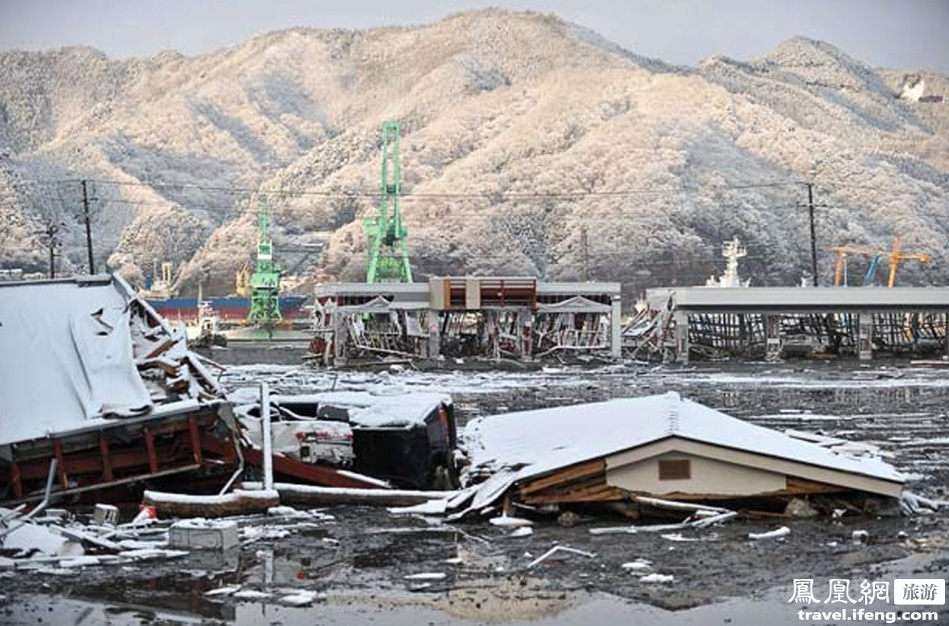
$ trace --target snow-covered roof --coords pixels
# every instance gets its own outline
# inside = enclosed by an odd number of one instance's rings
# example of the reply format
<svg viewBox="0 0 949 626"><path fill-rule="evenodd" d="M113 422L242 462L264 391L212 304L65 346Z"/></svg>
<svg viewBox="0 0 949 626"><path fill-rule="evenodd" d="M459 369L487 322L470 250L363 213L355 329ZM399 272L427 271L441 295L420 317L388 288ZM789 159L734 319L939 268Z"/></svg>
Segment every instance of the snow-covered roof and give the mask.
<svg viewBox="0 0 949 626"><path fill-rule="evenodd" d="M603 304L579 295L556 303L538 303L537 307L537 311L541 313L568 313L572 312L589 313L609 313L611 310L611 306L607 304Z"/></svg>
<svg viewBox="0 0 949 626"><path fill-rule="evenodd" d="M0 284L0 445L46 436L51 433L62 434L106 423L106 418L148 415L163 416L165 411L153 412L156 402L193 398L197 392L189 388L182 398L170 396L156 399L139 372L136 349L146 354L163 342L176 342L159 357L171 365L179 365L172 357L185 359L188 355L184 342L179 346L175 334L158 318L159 326L154 328L154 340L132 332L132 327L141 330L143 322L129 304L135 298L127 284L116 277L95 276L76 279Z"/></svg>
<svg viewBox="0 0 949 626"><path fill-rule="evenodd" d="M341 407L349 409L349 416L351 424L356 427L404 427L424 424L425 419L438 404L452 405L451 395L431 392L405 392L400 390L387 393L360 391L333 391L291 395L271 394L271 402L280 405L300 403L308 403ZM254 388L243 388L229 394L230 400L247 404L259 404L259 392Z"/></svg>
<svg viewBox="0 0 949 626"><path fill-rule="evenodd" d="M610 455L665 439L675 437L755 453L834 470L854 473L894 482L903 482L904 478L895 468L878 458L854 458L730 416L670 392L660 395L490 416L475 419L466 426L465 439L473 468L481 468L495 472L515 471L514 481L603 456Z"/></svg>
<svg viewBox="0 0 949 626"><path fill-rule="evenodd" d="M108 277L97 277L85 282L69 280L18 284L11 283L0 286L0 444L42 436L48 431L57 431L83 426L85 421L108 414L135 415L147 412L152 406L152 402L133 361L127 302Z"/></svg>
<svg viewBox="0 0 949 626"><path fill-rule="evenodd" d="M405 427L424 424L427 416L440 404L451 405L452 401L449 395L435 393L411 393L387 396L377 396L375 402L369 406L350 413L350 421L354 426L373 427Z"/></svg>

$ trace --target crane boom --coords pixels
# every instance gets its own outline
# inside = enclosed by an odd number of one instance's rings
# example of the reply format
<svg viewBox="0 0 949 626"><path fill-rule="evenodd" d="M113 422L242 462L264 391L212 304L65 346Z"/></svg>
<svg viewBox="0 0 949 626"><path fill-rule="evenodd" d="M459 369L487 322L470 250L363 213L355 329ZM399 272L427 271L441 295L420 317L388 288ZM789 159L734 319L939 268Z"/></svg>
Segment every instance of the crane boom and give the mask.
<svg viewBox="0 0 949 626"><path fill-rule="evenodd" d="M408 229L403 225L400 207L401 187L400 149L400 124L395 121L386 121L382 128L382 145L381 196L378 216L364 220L367 237L367 267L366 282L370 284L381 282L394 282L409 283L413 282L407 244Z"/></svg>

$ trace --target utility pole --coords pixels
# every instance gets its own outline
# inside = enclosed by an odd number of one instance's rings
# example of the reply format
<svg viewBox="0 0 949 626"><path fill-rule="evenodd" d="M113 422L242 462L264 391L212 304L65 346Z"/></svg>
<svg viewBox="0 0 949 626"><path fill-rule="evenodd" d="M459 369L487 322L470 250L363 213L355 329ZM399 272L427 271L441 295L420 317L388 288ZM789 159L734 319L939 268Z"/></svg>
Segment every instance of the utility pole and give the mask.
<svg viewBox="0 0 949 626"><path fill-rule="evenodd" d="M817 260L817 250L815 224L814 204L813 199L813 183L807 182L808 198L809 221L810 229L811 253L812 276L813 286L819 286Z"/></svg>
<svg viewBox="0 0 949 626"><path fill-rule="evenodd" d="M88 270L90 276L95 274L92 239L91 233L90 214L89 201L87 189L87 180L81 180L83 198L84 216L88 261Z"/></svg>
<svg viewBox="0 0 949 626"><path fill-rule="evenodd" d="M57 235L60 229L60 225L55 223L52 219L49 219L44 230L34 233L40 235L48 247L49 257L49 279L55 278L55 251L59 244Z"/></svg>
<svg viewBox="0 0 949 626"><path fill-rule="evenodd" d="M585 282L589 281L589 259L588 238L586 226L581 226L581 245L583 257L583 281Z"/></svg>

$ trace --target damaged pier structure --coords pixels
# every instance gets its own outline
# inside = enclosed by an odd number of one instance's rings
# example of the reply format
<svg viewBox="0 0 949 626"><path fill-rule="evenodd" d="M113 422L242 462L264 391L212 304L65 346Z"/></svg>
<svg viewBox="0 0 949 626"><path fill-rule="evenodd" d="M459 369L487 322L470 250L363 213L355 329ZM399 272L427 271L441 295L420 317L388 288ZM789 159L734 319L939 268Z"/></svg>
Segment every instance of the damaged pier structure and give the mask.
<svg viewBox="0 0 949 626"><path fill-rule="evenodd" d="M324 365L339 365L365 358L392 356L413 360L470 357L528 360L562 354L599 353L613 359L621 355L620 288L619 283L544 283L530 277L438 277L426 283L336 284L317 287L314 332L311 353Z"/></svg>
<svg viewBox="0 0 949 626"><path fill-rule="evenodd" d="M787 356L853 355L869 361L875 353L898 355L949 354L949 287L905 288L785 288L781 287L729 288L686 287L648 290L646 296L648 307L624 332L636 358L646 358L661 353L664 359L687 363L690 356L763 358L773 360Z"/></svg>

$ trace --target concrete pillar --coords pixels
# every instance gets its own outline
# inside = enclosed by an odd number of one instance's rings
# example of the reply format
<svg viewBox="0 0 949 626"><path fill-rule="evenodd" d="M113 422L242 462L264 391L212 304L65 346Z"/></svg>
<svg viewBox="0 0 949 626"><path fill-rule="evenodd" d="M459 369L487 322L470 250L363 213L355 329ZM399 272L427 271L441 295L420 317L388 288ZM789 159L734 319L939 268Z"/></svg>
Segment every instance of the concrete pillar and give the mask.
<svg viewBox="0 0 949 626"><path fill-rule="evenodd" d="M690 348L688 327L689 321L687 312L675 311L674 316L674 332L676 355L677 362L687 364L689 360L689 354Z"/></svg>
<svg viewBox="0 0 949 626"><path fill-rule="evenodd" d="M858 332L857 343L859 360L864 361L872 360L872 348L873 318L871 313L862 312L858 314Z"/></svg>
<svg viewBox="0 0 949 626"><path fill-rule="evenodd" d="M531 311L524 309L518 309L516 323L519 335L519 342L520 360L525 361L530 359L533 349L532 345L533 319Z"/></svg>
<svg viewBox="0 0 949 626"><path fill-rule="evenodd" d="M780 320L780 315L774 314L766 314L764 317L766 340L766 360L770 362L779 361L782 349L782 344Z"/></svg>
<svg viewBox="0 0 949 626"><path fill-rule="evenodd" d="M621 303L621 296L617 295L612 297L610 320L610 331L611 335L610 344L611 349L610 353L612 358L619 359L622 355Z"/></svg>
<svg viewBox="0 0 949 626"><path fill-rule="evenodd" d="M944 333L943 337L944 341L944 358L949 360L949 309L943 313L944 317L944 321L943 328Z"/></svg>
<svg viewBox="0 0 949 626"><path fill-rule="evenodd" d="M427 357L430 359L437 359L440 354L440 330L441 314L434 310L430 310L426 317L428 337L428 344Z"/></svg>
<svg viewBox="0 0 949 626"><path fill-rule="evenodd" d="M334 357L333 362L334 365L341 365L346 363L345 354L346 332L343 316L340 312L335 311L332 316L332 329L333 353Z"/></svg>

